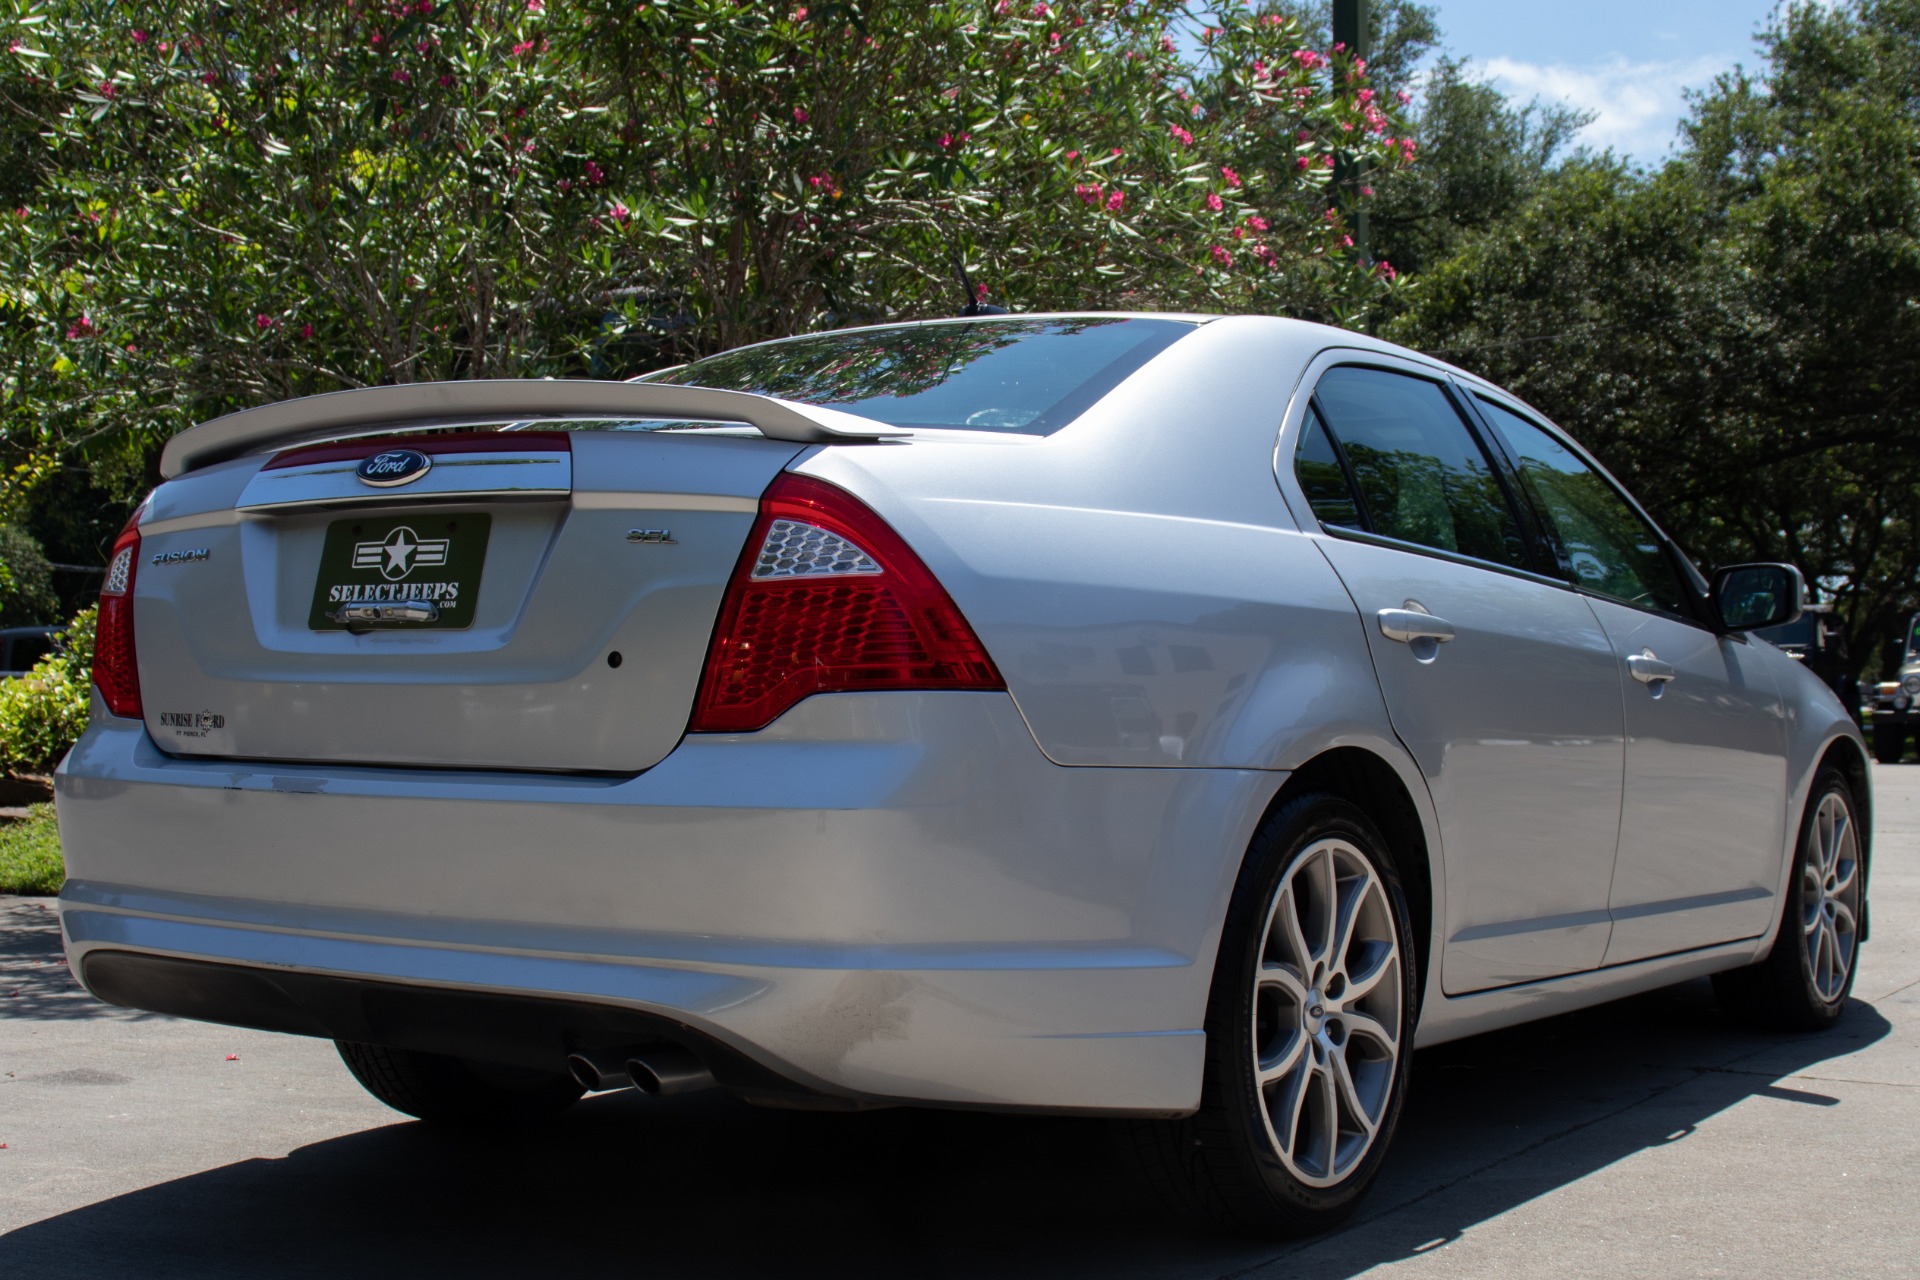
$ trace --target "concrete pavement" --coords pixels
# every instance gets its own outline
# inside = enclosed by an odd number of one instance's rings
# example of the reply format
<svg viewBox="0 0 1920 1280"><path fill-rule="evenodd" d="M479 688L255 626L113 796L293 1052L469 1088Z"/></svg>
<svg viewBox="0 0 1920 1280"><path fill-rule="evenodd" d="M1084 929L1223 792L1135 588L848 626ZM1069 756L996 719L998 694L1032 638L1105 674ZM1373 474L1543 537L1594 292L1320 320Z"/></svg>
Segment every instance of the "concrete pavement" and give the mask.
<svg viewBox="0 0 1920 1280"><path fill-rule="evenodd" d="M1873 924L1850 1012L1837 1030L1813 1038L1754 1034L1725 1020L1703 982L1420 1053L1406 1119L1387 1172L1358 1218L1337 1234L1292 1245L1207 1235L1169 1219L1116 1158L1102 1122L903 1110L846 1116L755 1111L718 1095L655 1102L630 1093L588 1100L550 1129L448 1138L406 1121L364 1096L325 1043L111 1010L84 995L64 972L52 912L35 900L0 899L0 1256L0 1277L521 1274L716 1275L872 1274L1115 1277L1920 1276L1920 766L1880 766Z"/></svg>

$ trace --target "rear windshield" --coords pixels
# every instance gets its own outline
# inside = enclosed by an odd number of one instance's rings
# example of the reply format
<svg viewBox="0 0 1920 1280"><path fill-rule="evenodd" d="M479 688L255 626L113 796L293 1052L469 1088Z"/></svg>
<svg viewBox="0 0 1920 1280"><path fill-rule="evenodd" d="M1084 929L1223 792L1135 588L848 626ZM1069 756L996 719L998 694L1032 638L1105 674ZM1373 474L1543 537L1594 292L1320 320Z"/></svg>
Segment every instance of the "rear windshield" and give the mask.
<svg viewBox="0 0 1920 1280"><path fill-rule="evenodd" d="M828 407L899 426L1047 435L1078 417L1125 378L1196 326L1188 321L1107 317L952 322L873 329L772 342L716 355L645 380L752 393Z"/></svg>

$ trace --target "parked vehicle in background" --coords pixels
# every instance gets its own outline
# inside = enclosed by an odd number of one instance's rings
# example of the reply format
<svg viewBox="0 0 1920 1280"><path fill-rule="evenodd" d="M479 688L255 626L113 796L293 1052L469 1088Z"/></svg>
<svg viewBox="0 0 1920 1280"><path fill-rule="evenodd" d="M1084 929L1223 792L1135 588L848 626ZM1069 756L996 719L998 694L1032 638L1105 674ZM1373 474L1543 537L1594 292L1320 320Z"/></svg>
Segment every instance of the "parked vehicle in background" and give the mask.
<svg viewBox="0 0 1920 1280"><path fill-rule="evenodd" d="M1861 690L1852 667L1843 624L1830 604L1809 604L1799 619L1779 626L1758 629L1752 634L1773 644L1792 657L1834 691L1849 712L1857 714L1861 705Z"/></svg>
<svg viewBox="0 0 1920 1280"><path fill-rule="evenodd" d="M1895 763L1903 759L1907 743L1920 725L1920 612L1908 621L1900 662L1893 679L1878 682L1872 689L1867 702L1875 757L1880 763Z"/></svg>
<svg viewBox="0 0 1920 1280"><path fill-rule="evenodd" d="M65 628L57 626L26 626L0 629L0 678L25 675L41 660L56 651L59 637Z"/></svg>
<svg viewBox="0 0 1920 1280"><path fill-rule="evenodd" d="M1251 316L1001 316L809 335L724 353L638 383L466 382L357 390L249 410L188 430L165 446L161 485L115 544L98 619L95 717L56 778L69 876L59 902L71 965L97 996L130 1007L330 1038L373 1095L424 1119L483 1124L559 1110L589 1090L727 1088L752 1101L836 1109L904 1103L1128 1116L1156 1183L1191 1207L1264 1231L1314 1231L1351 1212L1382 1166L1402 1109L1414 1049L1711 973L1728 1003L1776 1024L1817 1030L1842 1016L1865 931L1871 797L1864 741L1829 688L1751 631L1797 618L1804 584L1789 565L1734 565L1704 577L1580 446L1496 386L1397 346L1303 322Z"/></svg>

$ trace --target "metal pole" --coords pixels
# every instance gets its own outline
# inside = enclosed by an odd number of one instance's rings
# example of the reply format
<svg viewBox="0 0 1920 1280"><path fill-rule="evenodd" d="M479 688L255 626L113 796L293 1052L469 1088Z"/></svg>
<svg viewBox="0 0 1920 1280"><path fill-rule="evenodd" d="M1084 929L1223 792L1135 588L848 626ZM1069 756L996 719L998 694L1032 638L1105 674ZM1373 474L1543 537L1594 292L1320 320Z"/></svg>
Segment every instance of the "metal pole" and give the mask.
<svg viewBox="0 0 1920 1280"><path fill-rule="evenodd" d="M1366 58L1370 52L1369 0L1333 0L1332 29L1334 42L1344 46L1352 57ZM1366 173L1365 164L1343 159L1336 175L1336 204L1350 208L1357 203L1357 189ZM1356 209L1350 216L1350 224L1361 262L1371 262L1367 213Z"/></svg>

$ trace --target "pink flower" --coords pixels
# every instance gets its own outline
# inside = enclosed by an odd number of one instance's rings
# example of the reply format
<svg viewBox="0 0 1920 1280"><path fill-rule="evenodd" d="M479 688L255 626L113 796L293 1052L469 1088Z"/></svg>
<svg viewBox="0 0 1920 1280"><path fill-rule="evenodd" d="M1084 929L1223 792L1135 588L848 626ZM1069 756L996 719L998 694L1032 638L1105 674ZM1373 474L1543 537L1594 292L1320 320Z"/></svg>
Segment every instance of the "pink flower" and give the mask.
<svg viewBox="0 0 1920 1280"><path fill-rule="evenodd" d="M69 327L66 334L68 340L78 340L92 335L95 327L89 316L82 314L74 324Z"/></svg>
<svg viewBox="0 0 1920 1280"><path fill-rule="evenodd" d="M301 327L299 335L302 339L311 339L313 335L314 331L313 327L311 323L306 323Z"/></svg>
<svg viewBox="0 0 1920 1280"><path fill-rule="evenodd" d="M131 40L136 44L144 44L148 37L146 31L139 29L135 29L130 34Z"/></svg>
<svg viewBox="0 0 1920 1280"><path fill-rule="evenodd" d="M1216 262L1223 266L1230 266L1233 258L1232 252L1223 246L1216 244L1209 249L1210 254Z"/></svg>
<svg viewBox="0 0 1920 1280"><path fill-rule="evenodd" d="M1341 237L1341 243L1343 247L1350 248L1354 247L1354 239L1349 235Z"/></svg>
<svg viewBox="0 0 1920 1280"><path fill-rule="evenodd" d="M1410 138L1403 138L1401 142L1401 148L1404 161L1411 163L1416 155L1416 142Z"/></svg>
<svg viewBox="0 0 1920 1280"><path fill-rule="evenodd" d="M277 323L277 319L265 314L257 314L255 318L256 327L262 330L274 327Z"/></svg>
<svg viewBox="0 0 1920 1280"><path fill-rule="evenodd" d="M1223 210L1223 203L1222 199L1218 193L1209 193L1205 200L1206 206L1212 211L1217 213Z"/></svg>
<svg viewBox="0 0 1920 1280"><path fill-rule="evenodd" d="M1221 166L1221 172L1223 179L1230 188L1237 188L1241 186L1241 177L1235 170L1227 166Z"/></svg>
<svg viewBox="0 0 1920 1280"><path fill-rule="evenodd" d="M544 0L526 0L526 9L530 12L541 12L545 7Z"/></svg>
<svg viewBox="0 0 1920 1280"><path fill-rule="evenodd" d="M1308 157L1302 156L1297 159L1296 163L1297 169L1303 171L1307 169L1311 163Z"/></svg>
<svg viewBox="0 0 1920 1280"><path fill-rule="evenodd" d="M1361 89L1357 95L1358 102L1364 105L1372 102L1376 95L1374 90L1370 89Z"/></svg>
<svg viewBox="0 0 1920 1280"><path fill-rule="evenodd" d="M102 81L97 87L101 96L110 99L116 95L117 89L115 85L110 81Z"/></svg>
<svg viewBox="0 0 1920 1280"><path fill-rule="evenodd" d="M798 124L807 124L810 118L809 113L803 108L795 107L792 113L794 121Z"/></svg>
<svg viewBox="0 0 1920 1280"><path fill-rule="evenodd" d="M1250 253L1257 261L1266 262L1273 258L1273 253L1269 246L1263 243L1257 243L1250 249Z"/></svg>
<svg viewBox="0 0 1920 1280"><path fill-rule="evenodd" d="M807 18L808 14L808 10L804 7L797 7L790 15L790 20L796 23L804 22Z"/></svg>
<svg viewBox="0 0 1920 1280"><path fill-rule="evenodd" d="M454 82L454 77L450 74L444 74L439 77L438 82L441 88L446 88L451 87Z"/></svg>
<svg viewBox="0 0 1920 1280"><path fill-rule="evenodd" d="M1247 218L1247 225L1257 232L1266 232L1269 228L1269 223L1262 217L1258 215L1252 215Z"/></svg>
<svg viewBox="0 0 1920 1280"><path fill-rule="evenodd" d="M1171 37L1163 34L1160 41L1160 46L1163 52L1171 54L1175 51L1175 44Z"/></svg>
<svg viewBox="0 0 1920 1280"><path fill-rule="evenodd" d="M1013 5L1011 0L999 0L995 10L996 16L1004 16L1011 12Z"/></svg>
<svg viewBox="0 0 1920 1280"><path fill-rule="evenodd" d="M594 162L589 160L584 165L585 180L591 185L597 186L605 184L606 176L603 170Z"/></svg>
<svg viewBox="0 0 1920 1280"><path fill-rule="evenodd" d="M1182 147L1191 147L1194 138L1190 132L1178 125L1170 125L1170 135L1181 143Z"/></svg>
<svg viewBox="0 0 1920 1280"><path fill-rule="evenodd" d="M1375 267L1374 272L1390 282L1397 278L1398 273L1389 262L1383 259L1378 262Z"/></svg>
<svg viewBox="0 0 1920 1280"><path fill-rule="evenodd" d="M609 215L614 221L623 223L630 215L630 210L621 202L616 201L609 210Z"/></svg>
<svg viewBox="0 0 1920 1280"><path fill-rule="evenodd" d="M411 73L403 68L396 68L393 72L391 78L398 82L405 83L409 83L412 78Z"/></svg>
<svg viewBox="0 0 1920 1280"><path fill-rule="evenodd" d="M1308 71L1314 71L1325 64L1326 59L1315 51L1307 49L1295 50L1291 56L1302 69Z"/></svg>
<svg viewBox="0 0 1920 1280"><path fill-rule="evenodd" d="M1122 155L1122 149L1118 147L1113 147L1111 150L1111 155L1116 158Z"/></svg>
<svg viewBox="0 0 1920 1280"><path fill-rule="evenodd" d="M1086 206L1095 207L1102 203L1103 195L1103 189L1100 184L1077 184L1074 191Z"/></svg>
<svg viewBox="0 0 1920 1280"><path fill-rule="evenodd" d="M1372 197L1375 193L1374 189L1370 186L1362 186L1359 190L1359 194L1365 197Z"/></svg>
<svg viewBox="0 0 1920 1280"><path fill-rule="evenodd" d="M534 41L530 39L513 44L510 53L514 56L523 56L534 51L536 46Z"/></svg>
<svg viewBox="0 0 1920 1280"><path fill-rule="evenodd" d="M1411 103L1412 99L1411 93L1405 90L1401 90L1396 93L1396 98L1401 105L1407 105Z"/></svg>
<svg viewBox="0 0 1920 1280"><path fill-rule="evenodd" d="M1106 202L1106 206L1109 211L1118 212L1123 209L1126 197L1124 192L1115 189L1109 196Z"/></svg>
<svg viewBox="0 0 1920 1280"><path fill-rule="evenodd" d="M1046 17L1050 11L1049 7L1045 2L1034 4L1031 12L1033 17L1038 18Z"/></svg>
<svg viewBox="0 0 1920 1280"><path fill-rule="evenodd" d="M555 185L560 192L565 193L571 189L572 183L571 179L560 179Z"/></svg>
<svg viewBox="0 0 1920 1280"><path fill-rule="evenodd" d="M975 288L976 300L983 301L989 296L989 288L987 284L983 283L978 283Z"/></svg>
<svg viewBox="0 0 1920 1280"><path fill-rule="evenodd" d="M1078 160L1081 153L1077 150L1069 150L1066 154L1066 158L1070 160Z"/></svg>

